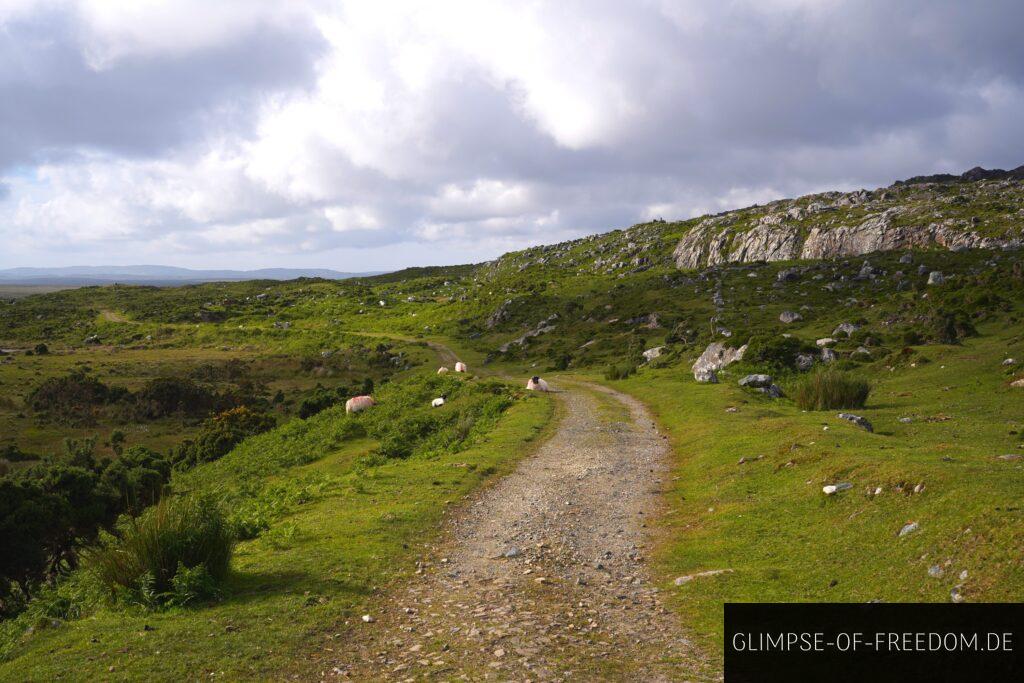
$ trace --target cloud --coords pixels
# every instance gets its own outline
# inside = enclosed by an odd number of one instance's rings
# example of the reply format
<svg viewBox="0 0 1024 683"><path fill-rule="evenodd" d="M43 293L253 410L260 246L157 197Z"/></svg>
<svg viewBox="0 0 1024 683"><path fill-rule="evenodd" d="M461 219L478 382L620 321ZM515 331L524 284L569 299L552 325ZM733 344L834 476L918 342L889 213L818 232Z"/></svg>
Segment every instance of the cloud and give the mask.
<svg viewBox="0 0 1024 683"><path fill-rule="evenodd" d="M922 0L904 3L785 0L708 3L653 0L630 4L601 0L522 4L504 0L365 3L226 1L21 0L0 4L0 230L10 248L0 263L155 259L190 265L300 263L366 270L425 262L462 262L495 256L503 250L610 229L653 217L676 218L825 189L880 185L911 174L1024 164L1024 132L1017 121L1024 99L1024 43L1017 35L1024 9L1012 1L974 4Z"/></svg>

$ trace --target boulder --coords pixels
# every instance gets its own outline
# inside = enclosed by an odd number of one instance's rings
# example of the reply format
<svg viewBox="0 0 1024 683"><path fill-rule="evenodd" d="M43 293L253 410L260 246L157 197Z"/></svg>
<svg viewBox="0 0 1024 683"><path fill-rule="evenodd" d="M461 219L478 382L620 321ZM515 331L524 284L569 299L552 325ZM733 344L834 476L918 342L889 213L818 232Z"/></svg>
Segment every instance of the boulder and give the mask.
<svg viewBox="0 0 1024 683"><path fill-rule="evenodd" d="M826 347L832 345L836 343L836 339L829 337L818 339L815 342L818 347Z"/></svg>
<svg viewBox="0 0 1024 683"><path fill-rule="evenodd" d="M832 349L827 347L821 348L821 361L824 363L829 363L834 362L837 358L837 353Z"/></svg>
<svg viewBox="0 0 1024 683"><path fill-rule="evenodd" d="M661 356L663 351L666 348L663 346L659 346L644 351L642 355L645 361L649 362Z"/></svg>
<svg viewBox="0 0 1024 683"><path fill-rule="evenodd" d="M800 272L798 268L786 268L779 271L777 275L777 280L780 282L789 282L799 280L800 276Z"/></svg>
<svg viewBox="0 0 1024 683"><path fill-rule="evenodd" d="M748 345L744 345L737 349L727 347L721 342L715 342L708 345L708 346L692 367L695 379L699 382L717 382L717 371L734 362L742 359Z"/></svg>
<svg viewBox="0 0 1024 683"><path fill-rule="evenodd" d="M853 414L844 412L837 415L841 419L849 421L869 432L873 432L873 426L866 418Z"/></svg>
<svg viewBox="0 0 1024 683"><path fill-rule="evenodd" d="M931 271L929 274L927 284L930 285L941 285L945 283L945 278L943 274L939 271Z"/></svg>
<svg viewBox="0 0 1024 683"><path fill-rule="evenodd" d="M860 328L855 324L847 322L840 323L833 331L831 335L835 336L844 335L849 337Z"/></svg>
<svg viewBox="0 0 1024 683"><path fill-rule="evenodd" d="M795 364L798 370L803 371L808 371L814 366L815 359L813 355L809 353L798 353L795 358Z"/></svg>
<svg viewBox="0 0 1024 683"><path fill-rule="evenodd" d="M749 374L738 381L740 386L756 388L765 387L769 386L772 382L772 378L770 375L762 374Z"/></svg>
<svg viewBox="0 0 1024 683"><path fill-rule="evenodd" d="M782 398L784 395L782 389L778 385L774 384L770 384L769 386L757 388L756 390L767 395L771 398Z"/></svg>
<svg viewBox="0 0 1024 683"><path fill-rule="evenodd" d="M702 383L718 383L717 373L713 369L707 368L694 369L694 377L697 382Z"/></svg>
<svg viewBox="0 0 1024 683"><path fill-rule="evenodd" d="M779 320L784 323L788 324L801 321L803 319L801 314L791 311L784 311L779 315Z"/></svg>
<svg viewBox="0 0 1024 683"><path fill-rule="evenodd" d="M899 262L901 264L911 264L913 261L913 257L911 253L905 253L900 257Z"/></svg>

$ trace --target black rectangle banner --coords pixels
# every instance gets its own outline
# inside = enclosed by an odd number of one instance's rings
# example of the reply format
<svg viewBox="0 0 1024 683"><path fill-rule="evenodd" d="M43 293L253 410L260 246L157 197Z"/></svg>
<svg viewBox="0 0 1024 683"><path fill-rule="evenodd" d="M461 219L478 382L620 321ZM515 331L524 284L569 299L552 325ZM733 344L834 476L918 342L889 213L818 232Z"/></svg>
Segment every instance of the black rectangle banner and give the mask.
<svg viewBox="0 0 1024 683"><path fill-rule="evenodd" d="M869 681L873 683L923 681L1024 681L1024 604L760 604L725 604L724 666L726 683L816 681Z"/></svg>

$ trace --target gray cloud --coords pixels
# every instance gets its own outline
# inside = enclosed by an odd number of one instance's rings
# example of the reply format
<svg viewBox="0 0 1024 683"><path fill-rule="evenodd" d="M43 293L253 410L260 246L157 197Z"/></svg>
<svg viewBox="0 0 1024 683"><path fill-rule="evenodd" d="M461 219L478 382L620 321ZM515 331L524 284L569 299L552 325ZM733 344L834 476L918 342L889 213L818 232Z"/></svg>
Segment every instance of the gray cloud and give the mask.
<svg viewBox="0 0 1024 683"><path fill-rule="evenodd" d="M207 21L195 7L150 19L95 17L84 0L72 11L50 2L0 23L0 230L9 232L9 260L138 259L139 253L185 265L302 263L360 269L485 258L510 248L619 227L657 215L672 218L835 187L875 186L915 174L1024 164L1024 129L1018 123L1024 99L1024 7L1015 2L720 2L576 2L525 9L515 3L435 4L428 15L402 4L325 6L315 2L282 16L267 8L253 21L246 3L237 4L238 23L222 11L195 42L179 47L162 25Z"/></svg>

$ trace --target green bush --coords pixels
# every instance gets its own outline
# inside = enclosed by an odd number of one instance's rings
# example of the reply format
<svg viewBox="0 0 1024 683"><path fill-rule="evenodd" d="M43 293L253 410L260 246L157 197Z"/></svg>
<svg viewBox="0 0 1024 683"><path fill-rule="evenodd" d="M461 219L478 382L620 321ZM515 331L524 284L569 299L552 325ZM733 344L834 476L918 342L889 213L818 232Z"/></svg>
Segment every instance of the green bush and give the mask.
<svg viewBox="0 0 1024 683"><path fill-rule="evenodd" d="M604 378L607 380L618 380L627 378L636 373L636 368L631 364L609 364L604 371Z"/></svg>
<svg viewBox="0 0 1024 683"><path fill-rule="evenodd" d="M201 417L207 415L213 409L216 398L213 392L188 378L170 377L159 377L148 381L135 396L134 414L136 419L145 420L157 419L173 415L181 415L191 417Z"/></svg>
<svg viewBox="0 0 1024 683"><path fill-rule="evenodd" d="M786 337L779 335L756 335L750 339L744 361L753 365L769 369L781 371L795 368L796 357L798 353L814 351L813 347L794 337Z"/></svg>
<svg viewBox="0 0 1024 683"><path fill-rule="evenodd" d="M177 469L188 469L202 462L208 462L218 459L227 453L236 445L248 437L271 430L276 426L276 421L272 416L243 406L223 412L205 421L199 434L194 440L188 440L172 451L171 459Z"/></svg>
<svg viewBox="0 0 1024 683"><path fill-rule="evenodd" d="M976 336L977 332L969 316L961 311L940 311L931 315L926 323L929 335L934 341L945 344L958 344L965 338Z"/></svg>
<svg viewBox="0 0 1024 683"><path fill-rule="evenodd" d="M825 369L803 377L797 385L793 396L797 404L803 410L825 410L858 408L863 407L870 392L870 385L865 381L857 379L834 369Z"/></svg>
<svg viewBox="0 0 1024 683"><path fill-rule="evenodd" d="M215 586L225 578L228 572L235 539L220 507L212 498L202 495L177 498L165 498L138 517L121 519L112 533L102 534L97 545L83 553L86 567L93 571L111 595L150 605L191 599L197 596L198 586ZM188 595L178 594L185 589Z"/></svg>

